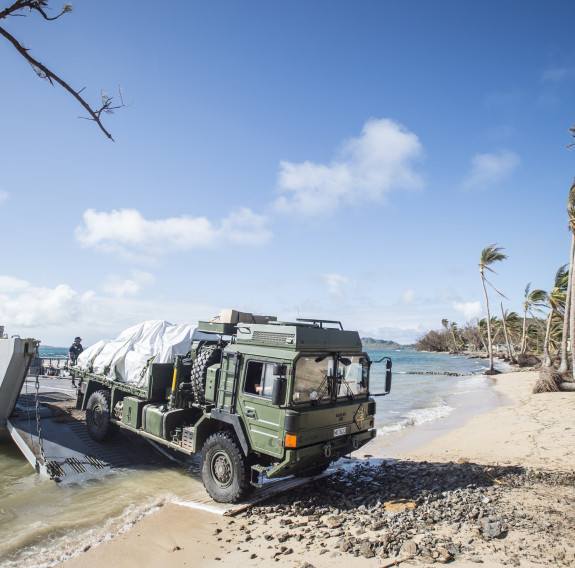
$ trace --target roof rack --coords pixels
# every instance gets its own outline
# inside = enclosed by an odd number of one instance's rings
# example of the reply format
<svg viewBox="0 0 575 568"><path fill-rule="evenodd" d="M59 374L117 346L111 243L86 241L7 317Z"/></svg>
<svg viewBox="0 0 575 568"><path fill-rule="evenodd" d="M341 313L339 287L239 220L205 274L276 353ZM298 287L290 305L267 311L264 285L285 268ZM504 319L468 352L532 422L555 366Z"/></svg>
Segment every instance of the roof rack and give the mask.
<svg viewBox="0 0 575 568"><path fill-rule="evenodd" d="M340 321L334 320L312 319L296 318L296 321L300 322L313 323L311 324L317 325L321 328L323 328L323 324L334 324L339 326L339 327L343 332L343 327Z"/></svg>

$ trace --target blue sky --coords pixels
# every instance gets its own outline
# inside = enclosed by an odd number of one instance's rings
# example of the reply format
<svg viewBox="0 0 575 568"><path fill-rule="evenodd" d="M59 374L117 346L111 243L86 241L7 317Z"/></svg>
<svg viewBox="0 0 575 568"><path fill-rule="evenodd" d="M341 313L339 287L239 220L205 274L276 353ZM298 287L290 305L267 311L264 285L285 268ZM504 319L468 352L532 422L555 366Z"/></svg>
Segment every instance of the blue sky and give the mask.
<svg viewBox="0 0 575 568"><path fill-rule="evenodd" d="M497 242L510 258L497 266L492 281L507 297L503 308L521 312L525 285L549 290L557 267L568 261L571 236L567 230L566 197L574 177L575 149L568 150L569 128L575 124L575 46L572 35L575 7L572 1L316 1L178 0L162 10L156 2L77 1L73 12L50 24L33 15L0 23L37 57L98 107L101 91L117 98L119 85L129 106L104 119L116 142L108 141L68 93L41 80L8 42L0 38L0 254L0 322L9 334L38 337L45 345L68 345L78 333L87 345L149 318L190 324L230 307L290 320L296 317L335 319L365 335L410 343L446 318L460 324L483 315L483 298L477 265L483 248Z"/></svg>

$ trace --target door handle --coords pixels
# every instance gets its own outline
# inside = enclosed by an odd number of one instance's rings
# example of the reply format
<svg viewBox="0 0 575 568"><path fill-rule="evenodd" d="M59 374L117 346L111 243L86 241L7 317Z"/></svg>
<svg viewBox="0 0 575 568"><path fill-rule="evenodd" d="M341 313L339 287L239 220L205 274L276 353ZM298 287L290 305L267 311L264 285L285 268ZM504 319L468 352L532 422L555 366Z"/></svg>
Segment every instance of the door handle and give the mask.
<svg viewBox="0 0 575 568"><path fill-rule="evenodd" d="M245 410L244 415L249 418L255 418L255 411L253 410Z"/></svg>

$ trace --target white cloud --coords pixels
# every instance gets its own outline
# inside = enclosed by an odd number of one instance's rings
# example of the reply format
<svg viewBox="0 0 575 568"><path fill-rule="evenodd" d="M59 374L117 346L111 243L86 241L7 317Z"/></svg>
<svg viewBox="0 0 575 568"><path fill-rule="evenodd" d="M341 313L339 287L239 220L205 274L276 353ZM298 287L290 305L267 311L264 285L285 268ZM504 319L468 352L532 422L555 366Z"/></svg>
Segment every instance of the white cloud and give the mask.
<svg viewBox="0 0 575 568"><path fill-rule="evenodd" d="M0 189L0 204L1 204L9 199L10 195L9 193L5 191Z"/></svg>
<svg viewBox="0 0 575 568"><path fill-rule="evenodd" d="M16 327L22 326L26 327L45 324L54 325L62 324L77 319L80 312L80 300L77 293L65 284L61 284L52 289L48 288L33 286L27 282L9 277L4 276L0 278L0 312L2 316L2 325Z"/></svg>
<svg viewBox="0 0 575 568"><path fill-rule="evenodd" d="M405 291L404 291L401 297L400 302L401 304L405 304L406 305L411 304L415 301L416 297L416 293L413 289L409 289Z"/></svg>
<svg viewBox="0 0 575 568"><path fill-rule="evenodd" d="M267 218L256 214L247 208L241 208L220 221L219 225L215 225L205 217L193 217L185 216L156 220L147 220L135 209L113 210L109 213L88 209L83 216L83 224L75 229L76 238L82 246L95 248L106 252L119 253L126 256L142 253L153 255L159 255L173 252L232 244L254 246L265 244L271 239L272 233L267 228Z"/></svg>
<svg viewBox="0 0 575 568"><path fill-rule="evenodd" d="M0 275L0 294L10 294L22 290L26 289L29 285L27 281L19 279L9 276Z"/></svg>
<svg viewBox="0 0 575 568"><path fill-rule="evenodd" d="M483 309L481 304L478 300L474 302L453 302L453 308L464 316L466 321L474 318L479 317L483 314Z"/></svg>
<svg viewBox="0 0 575 568"><path fill-rule="evenodd" d="M155 277L150 273L133 269L132 273L132 277L128 279L124 279L117 275L113 274L109 275L102 285L102 289L110 295L120 298L128 296L135 296L139 294L145 285L151 284L155 281Z"/></svg>
<svg viewBox="0 0 575 568"><path fill-rule="evenodd" d="M371 119L365 123L361 135L345 142L339 155L329 164L320 164L307 161L302 163L281 162L278 177L278 188L282 194L273 205L280 211L312 215L319 213L331 214L341 204L362 201L377 201L390 191L396 189L418 189L424 186L421 176L414 171L412 162L422 154L422 147L416 135L410 132L401 125L389 119Z"/></svg>
<svg viewBox="0 0 575 568"><path fill-rule="evenodd" d="M515 153L508 150L503 150L498 153L494 153L476 154L472 159L472 166L471 171L464 181L462 185L464 189L481 189L497 183L509 177L520 164L520 157Z"/></svg>
<svg viewBox="0 0 575 568"><path fill-rule="evenodd" d="M355 282L346 277L335 273L323 275L327 283L328 287L328 292L332 295L340 298L344 296L344 287L351 287L355 286Z"/></svg>
<svg viewBox="0 0 575 568"><path fill-rule="evenodd" d="M69 346L75 335L82 335L84 346L90 345L103 338L114 338L123 330L142 321L153 319L164 319L173 323L188 323L195 324L198 320L219 313L220 306L173 301L165 298L142 299L99 295L91 290L83 292L76 291L66 284L61 284L51 288L36 286L26 281L0 275L0 324L4 326L6 334L39 339L43 345ZM146 273L135 272L131 276L141 282L147 279Z"/></svg>

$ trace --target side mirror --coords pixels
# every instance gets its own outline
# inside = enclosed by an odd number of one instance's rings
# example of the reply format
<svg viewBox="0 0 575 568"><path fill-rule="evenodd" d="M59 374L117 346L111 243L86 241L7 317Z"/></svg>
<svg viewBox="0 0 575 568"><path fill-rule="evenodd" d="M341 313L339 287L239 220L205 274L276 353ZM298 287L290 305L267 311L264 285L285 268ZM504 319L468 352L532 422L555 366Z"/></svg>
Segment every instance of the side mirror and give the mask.
<svg viewBox="0 0 575 568"><path fill-rule="evenodd" d="M286 375L287 367L285 364L274 364L273 369L273 375L276 376L284 376Z"/></svg>
<svg viewBox="0 0 575 568"><path fill-rule="evenodd" d="M285 397L286 384L287 384L286 378L283 376L277 376L274 378L271 399L272 404L276 406L283 404Z"/></svg>
<svg viewBox="0 0 575 568"><path fill-rule="evenodd" d="M392 363L391 359L388 358L386 361L385 382L385 394L389 394L391 390L392 378Z"/></svg>

